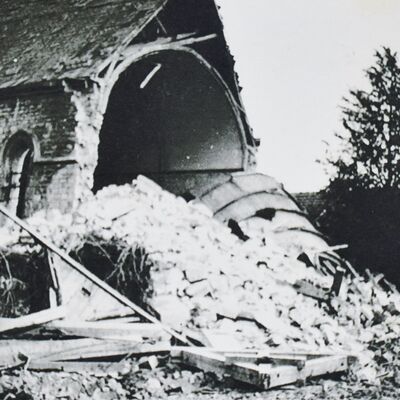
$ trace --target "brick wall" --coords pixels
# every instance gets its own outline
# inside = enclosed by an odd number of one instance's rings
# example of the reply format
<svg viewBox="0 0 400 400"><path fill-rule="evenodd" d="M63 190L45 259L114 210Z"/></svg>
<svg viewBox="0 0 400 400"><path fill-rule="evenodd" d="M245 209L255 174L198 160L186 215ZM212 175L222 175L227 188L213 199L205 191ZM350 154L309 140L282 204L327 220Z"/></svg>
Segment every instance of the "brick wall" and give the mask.
<svg viewBox="0 0 400 400"><path fill-rule="evenodd" d="M56 208L65 211L72 207L75 196L75 187L78 170L77 164L74 160L75 142L75 128L76 124L75 117L76 110L71 100L71 94L59 92L21 94L15 97L0 97L0 153L2 157L0 175L1 187L7 186L7 180L4 160L8 152L4 152L6 146L15 134L22 131L30 135L35 143L34 157L30 181L26 194L26 214L30 215L35 211L42 208ZM4 197L0 200L4 202Z"/></svg>

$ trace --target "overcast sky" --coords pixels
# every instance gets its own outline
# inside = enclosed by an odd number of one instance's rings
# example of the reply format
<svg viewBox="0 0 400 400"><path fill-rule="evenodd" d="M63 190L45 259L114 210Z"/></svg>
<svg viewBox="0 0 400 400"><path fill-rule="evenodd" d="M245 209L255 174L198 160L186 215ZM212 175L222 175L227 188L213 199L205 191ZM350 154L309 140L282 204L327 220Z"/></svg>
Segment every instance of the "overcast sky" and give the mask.
<svg viewBox="0 0 400 400"><path fill-rule="evenodd" d="M292 192L318 190L327 183L327 178L321 166L314 161L324 156L324 140L331 140L335 131L341 130L339 106L350 88L365 88L364 70L374 63L374 51L382 46L388 46L396 51L400 51L400 0L216 0L220 6L228 41L237 63L236 67L243 90L243 98L255 136L261 138L262 144L259 153L259 170L277 178Z"/></svg>

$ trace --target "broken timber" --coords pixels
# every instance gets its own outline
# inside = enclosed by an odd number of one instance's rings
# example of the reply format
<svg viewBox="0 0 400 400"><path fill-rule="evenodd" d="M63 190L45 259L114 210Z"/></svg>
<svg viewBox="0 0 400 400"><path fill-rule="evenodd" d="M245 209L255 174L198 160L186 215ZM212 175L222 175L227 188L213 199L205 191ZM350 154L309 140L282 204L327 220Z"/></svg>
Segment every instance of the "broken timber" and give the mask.
<svg viewBox="0 0 400 400"><path fill-rule="evenodd" d="M118 291L112 288L69 256L69 255L43 237L32 229L23 221L19 218L11 214L5 207L0 205L0 212L33 237L39 244L59 257L68 267L74 271L74 278L78 274L85 278L85 282L89 283L89 287L81 287L79 292L89 298L93 295L100 299L102 294L106 294L122 306L128 307L147 320L162 327L166 332L179 341L185 344L190 344L189 340L185 337L176 332L171 328L164 325L156 318L119 293ZM71 301L75 301L75 298L71 295ZM59 283L61 282L60 277L58 277ZM82 294L80 299L84 298ZM76 302L74 304L79 305Z"/></svg>
<svg viewBox="0 0 400 400"><path fill-rule="evenodd" d="M54 308L48 309L38 312L16 318L0 318L0 333L10 333L23 330L28 330L36 327L41 325L55 320L64 318L66 314L66 309L62 306Z"/></svg>
<svg viewBox="0 0 400 400"><path fill-rule="evenodd" d="M111 324L108 322L96 321L98 322L72 321L55 321L44 326L44 329L48 331L61 331L64 335L80 337L87 337L103 339L124 340L132 340L141 341L144 339L148 339L159 340L166 339L165 331L158 325L150 323L121 323L115 322Z"/></svg>
<svg viewBox="0 0 400 400"><path fill-rule="evenodd" d="M169 344L162 343L154 345L144 344L140 341L136 342L130 341L106 340L86 338L80 339L46 340L25 340L21 339L3 340L0 341L0 366L18 365L22 362L27 363L35 361L44 363L53 362L99 360L122 357L129 355L158 354L164 354L169 352L170 348Z"/></svg>
<svg viewBox="0 0 400 400"><path fill-rule="evenodd" d="M354 358L346 355L328 355L314 356L290 354L268 356L264 354L257 355L255 352L230 354L225 352L216 352L212 349L198 348L181 348L173 353L182 364L201 369L205 371L214 373L220 376L229 376L238 381L247 383L262 389L268 389L298 382L304 382L307 378L347 371ZM273 360L279 360L278 366Z"/></svg>

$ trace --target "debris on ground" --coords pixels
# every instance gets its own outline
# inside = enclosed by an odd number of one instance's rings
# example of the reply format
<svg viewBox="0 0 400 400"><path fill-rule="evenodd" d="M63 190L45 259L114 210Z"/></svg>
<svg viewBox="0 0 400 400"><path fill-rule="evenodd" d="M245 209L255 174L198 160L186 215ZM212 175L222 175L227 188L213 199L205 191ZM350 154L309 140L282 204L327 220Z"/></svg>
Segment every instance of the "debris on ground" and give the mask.
<svg viewBox="0 0 400 400"><path fill-rule="evenodd" d="M206 347L186 347L170 346L168 340L174 339L186 345L190 344L190 340L164 325L138 306L113 289L39 234L33 231L29 226L0 207L2 213L28 233L44 248L48 255L48 265L53 281L50 293L51 308L16 318L1 318L0 337L6 335L5 339L0 341L0 368L7 370L22 367L26 370L40 371L87 372L97 373L104 370L119 371L121 357L151 355L145 360L152 370L158 366L157 356L171 356L179 363L213 373L222 377L229 376L239 382L245 383L261 389L267 389L309 379L316 376L348 371L351 357L344 355L286 354L249 350L241 351L235 348L228 352ZM112 318L116 315L122 315L129 310L133 314L128 321L126 317ZM110 360L119 362L110 365ZM13 333L12 339L6 337ZM148 322L141 323L141 318Z"/></svg>
<svg viewBox="0 0 400 400"><path fill-rule="evenodd" d="M190 341L218 351L237 352L254 350L294 354L322 354L338 356L351 355L358 358L352 367L352 376L359 382L378 383L385 379L396 379L399 367L400 296L395 287L386 282L382 276L359 276L345 262L339 268L333 263L313 265L312 249L307 249L311 265L286 252L270 235L266 238L255 237L242 226L240 236L233 234L231 229L214 219L209 209L196 201L187 202L183 199L163 190L145 177L140 177L130 185L107 187L79 206L73 214L67 215L54 211L40 212L28 220L28 224L66 252L75 255L90 241L96 240L101 250L105 243L114 244L122 257L113 258L113 265L118 269L125 254L133 249L145 249L150 268L146 271L147 292L141 294L141 300L149 306L144 315L161 318L162 325ZM38 244L33 240L26 240L26 234L9 224L2 232L0 247L12 250L13 254L28 255L37 250ZM78 326L62 325L65 333L82 335L91 332L90 326L82 323ZM63 320L50 323L56 326ZM154 380L154 392L158 385ZM110 251L103 252L106 258Z"/></svg>

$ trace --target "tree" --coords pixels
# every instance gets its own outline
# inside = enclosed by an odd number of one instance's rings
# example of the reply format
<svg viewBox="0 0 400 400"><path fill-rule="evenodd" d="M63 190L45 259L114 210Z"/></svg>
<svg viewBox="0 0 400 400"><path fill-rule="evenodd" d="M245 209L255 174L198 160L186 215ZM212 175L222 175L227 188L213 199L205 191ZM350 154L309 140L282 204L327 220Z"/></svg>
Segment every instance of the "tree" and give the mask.
<svg viewBox="0 0 400 400"><path fill-rule="evenodd" d="M330 161L336 171L335 179L350 181L354 187L373 188L400 188L400 69L397 62L397 55L388 48L384 48L376 53L376 64L366 71L371 87L369 91L357 90L350 91L350 97L344 99L345 103L343 110L343 126L345 130L343 135L337 135L344 146L344 151L335 159Z"/></svg>
<svg viewBox="0 0 400 400"><path fill-rule="evenodd" d="M396 54L386 47L376 53L376 64L366 71L370 86L369 90L351 90L343 108L343 133L336 136L340 139L342 149L336 157L328 159L328 163L333 169L334 173L327 188L324 192L326 208L324 215L319 219L320 228L337 243L349 243L349 249L345 256L360 269L369 268L383 272L392 280L400 285L400 200L400 69L397 62Z"/></svg>

